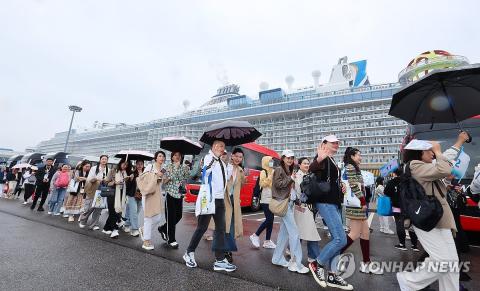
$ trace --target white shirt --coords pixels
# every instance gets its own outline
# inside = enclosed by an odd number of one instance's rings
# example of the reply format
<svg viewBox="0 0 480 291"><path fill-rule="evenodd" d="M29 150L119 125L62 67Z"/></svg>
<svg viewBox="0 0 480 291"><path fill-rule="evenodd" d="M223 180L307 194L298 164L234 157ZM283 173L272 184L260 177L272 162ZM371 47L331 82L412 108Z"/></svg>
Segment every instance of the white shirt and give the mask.
<svg viewBox="0 0 480 291"><path fill-rule="evenodd" d="M97 167L99 167L99 165L97 166L95 166L91 169L87 178L87 181L90 181L95 177L100 181L105 178L106 180L107 176L106 165L104 168L100 167L98 173L99 174L95 174Z"/></svg>
<svg viewBox="0 0 480 291"><path fill-rule="evenodd" d="M226 184L228 176L228 171L227 166L220 158L216 158L211 149L204 159L204 167L206 167L205 183L207 183L209 175L212 174L212 179L211 183L212 191L212 195L217 199L224 199L224 195L226 188ZM223 174L221 166L222 164L224 169Z"/></svg>

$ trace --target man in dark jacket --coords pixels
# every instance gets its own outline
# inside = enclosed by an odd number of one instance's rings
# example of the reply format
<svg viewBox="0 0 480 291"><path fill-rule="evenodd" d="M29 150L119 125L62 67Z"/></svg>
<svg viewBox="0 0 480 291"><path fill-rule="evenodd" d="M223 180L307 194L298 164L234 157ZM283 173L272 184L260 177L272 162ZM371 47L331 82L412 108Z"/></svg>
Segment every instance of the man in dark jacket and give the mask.
<svg viewBox="0 0 480 291"><path fill-rule="evenodd" d="M47 198L49 192L50 184L52 178L55 172L53 165L53 159L47 158L46 165L38 170L36 176L37 181L36 184L36 188L35 197L31 206L31 210L35 209L36 203L41 195L41 201L37 210L38 211L44 211L43 206Z"/></svg>
<svg viewBox="0 0 480 291"><path fill-rule="evenodd" d="M402 172L401 168L399 168L392 173L394 178L387 182L387 184L384 190L384 194L390 198L392 203L393 213L394 219L395 217L397 235L399 240L399 244L395 245L395 248L405 251L407 250L405 243L406 237L404 222L405 217L400 211L400 198L398 190L399 185L401 180L400 175L401 177ZM417 243L418 241L417 237L414 231L410 229L409 232L410 237L412 246L412 250L418 251Z"/></svg>

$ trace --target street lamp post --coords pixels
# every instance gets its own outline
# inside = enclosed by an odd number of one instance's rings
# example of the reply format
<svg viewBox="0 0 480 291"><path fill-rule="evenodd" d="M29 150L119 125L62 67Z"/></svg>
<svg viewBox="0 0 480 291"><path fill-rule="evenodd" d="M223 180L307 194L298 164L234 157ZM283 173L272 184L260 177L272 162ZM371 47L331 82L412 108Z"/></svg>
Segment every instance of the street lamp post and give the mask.
<svg viewBox="0 0 480 291"><path fill-rule="evenodd" d="M82 110L82 108L78 106L72 105L71 105L68 107L71 112L72 110L72 117L71 119L69 128L65 144L64 149L64 153L65 151L66 153L68 144L71 131L72 126L75 113L76 112L81 112Z"/></svg>

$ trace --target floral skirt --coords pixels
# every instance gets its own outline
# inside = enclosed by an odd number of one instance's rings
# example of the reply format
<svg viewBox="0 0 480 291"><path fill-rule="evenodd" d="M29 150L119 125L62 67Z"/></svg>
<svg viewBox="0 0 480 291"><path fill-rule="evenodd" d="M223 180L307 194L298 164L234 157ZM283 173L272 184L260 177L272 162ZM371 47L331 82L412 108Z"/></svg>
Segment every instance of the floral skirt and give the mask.
<svg viewBox="0 0 480 291"><path fill-rule="evenodd" d="M75 195L69 194L65 204L64 206L65 208L64 214L71 215L76 215L81 213L81 210L83 206L83 196L80 194Z"/></svg>

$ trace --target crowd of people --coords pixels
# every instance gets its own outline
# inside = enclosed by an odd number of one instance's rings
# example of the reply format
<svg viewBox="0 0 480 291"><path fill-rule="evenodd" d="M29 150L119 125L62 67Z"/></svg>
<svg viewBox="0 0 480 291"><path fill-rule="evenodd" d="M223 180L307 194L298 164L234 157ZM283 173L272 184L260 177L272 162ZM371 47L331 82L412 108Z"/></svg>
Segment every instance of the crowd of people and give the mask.
<svg viewBox="0 0 480 291"><path fill-rule="evenodd" d="M380 217L380 231L391 235L390 217L394 218L399 243L391 248L407 251L406 236L410 237L411 251L420 252L420 245L425 252L425 260L459 262L459 255L466 243L462 238L458 211L452 210L445 197L448 191L460 191L460 186L452 181L452 164L468 135L461 132L456 144L443 153L438 143L430 142L431 147L407 149L403 156L405 165L394 172L384 186L384 178L377 178L373 198L369 200L361 171L362 154L359 149L348 147L341 162L334 160L341 142L333 135L325 136L319 144L315 158L304 157L296 159L293 151L286 149L281 154L280 165L275 168L272 156L263 156L259 182L261 190L260 203L265 219L249 237L253 248L274 249L270 263L300 274L311 273L315 281L322 287L333 287L352 291L354 287L342 278L336 264L338 257L346 252L355 241L359 241L362 254L360 273L383 275L383 271L372 264L370 254L370 239L369 202L377 197L388 196L392 203L392 215ZM119 238L120 229L134 237L141 237L143 250L153 250L152 231L155 226L168 247L175 249L179 247L175 236L176 226L182 218L185 183L190 176L204 176L215 200L215 213L198 216L197 226L183 256L186 266L193 268L197 267L195 251L208 229L213 230L212 250L214 254L213 270L231 272L238 268L233 263L233 253L238 251L236 240L244 235L239 191L246 182L246 171L243 167L243 151L236 147L226 159L225 142L217 140L196 169L185 163L182 152L172 152L168 164L165 152L157 151L152 162L145 167L144 160L137 160L133 166L130 160L121 159L116 167L108 168L108 156L101 155L95 165L85 160L72 169L67 164L54 168L52 159L47 159L43 168L32 167L21 171L14 169L3 171L0 175L0 182L7 184L8 192L1 194L8 199L18 198L24 190L23 204L27 205L31 199L31 210L44 211L44 205L49 195L47 214L56 216L63 215L70 222L78 221L80 229L100 230L100 215L105 208L108 212L108 217L101 231L112 238ZM405 170L424 188L427 195L432 195L442 204L443 214L437 225L428 232L409 224L409 218L403 213L399 187ZM420 290L438 280L441 290L460 290L460 285L461 272L429 272L420 270L416 272L398 272L397 277L401 290ZM303 183L307 176L312 176L328 190L320 195L306 195ZM316 217L321 217L330 239L322 248L319 243L321 239L316 224ZM479 176L477 172L468 190L471 195L478 198L480 191ZM343 201L348 188L359 202L358 206L345 206ZM273 222L276 214L281 222L276 242L272 239ZM305 240L308 254L303 254L302 244ZM138 222L143 209L143 226ZM265 240L261 244L261 236L265 230Z"/></svg>

